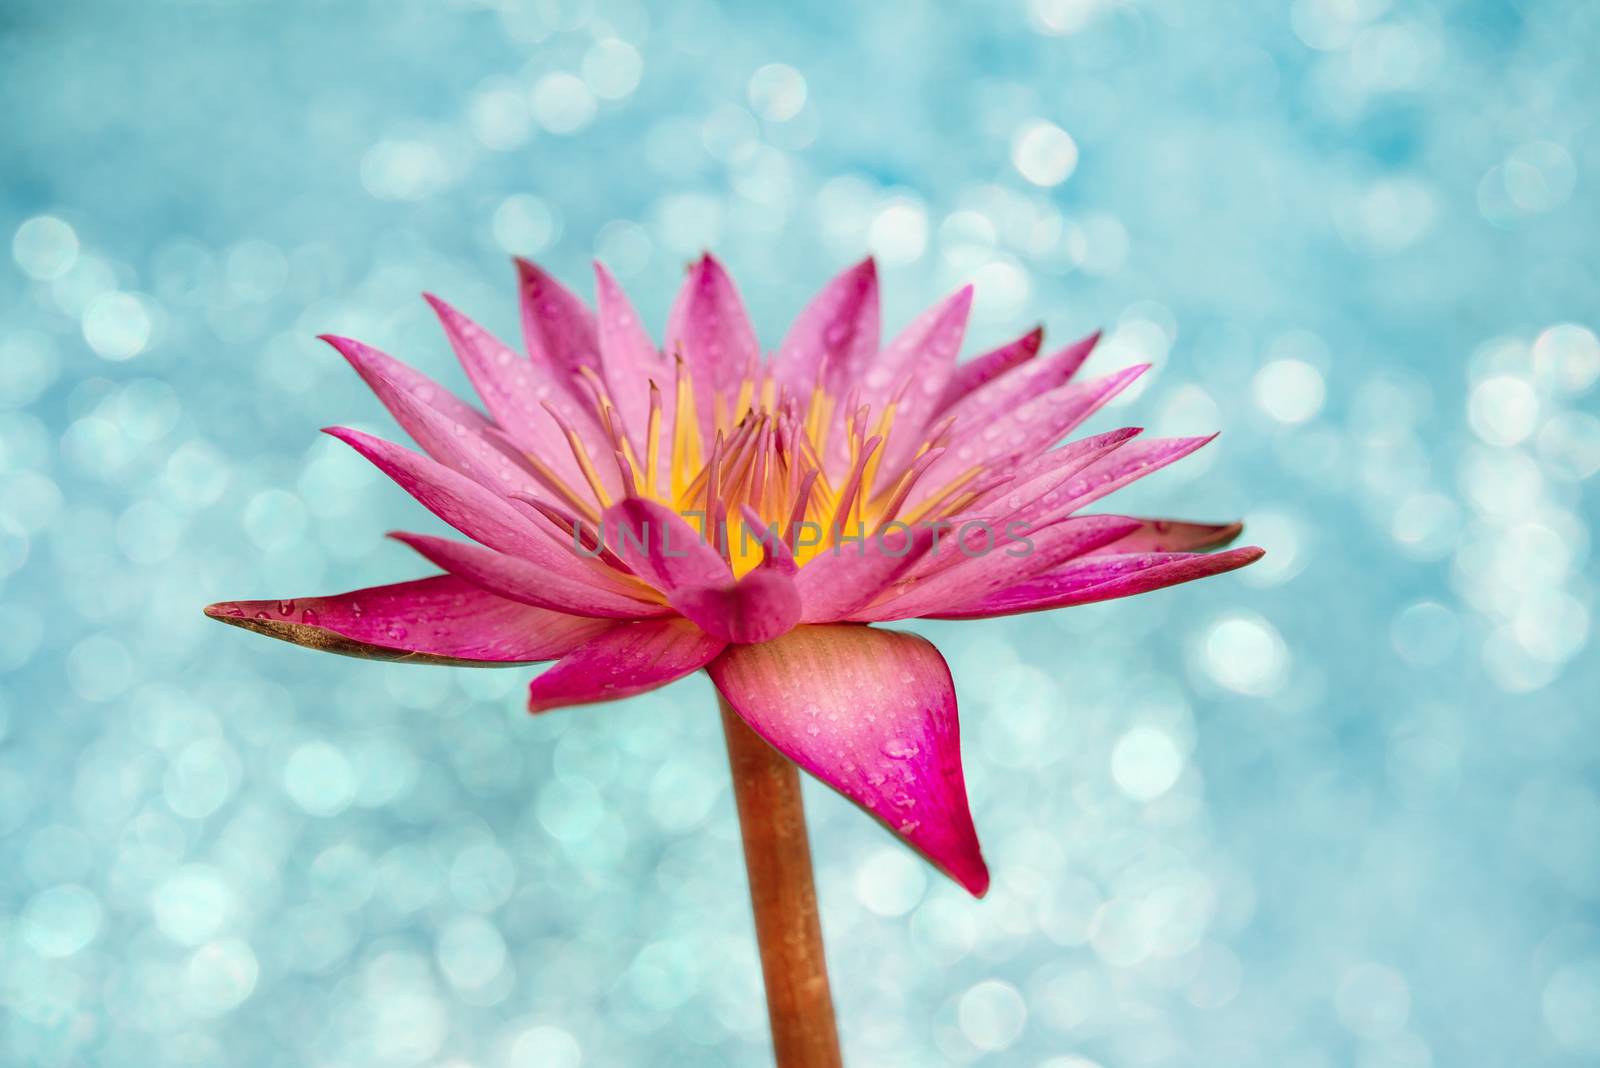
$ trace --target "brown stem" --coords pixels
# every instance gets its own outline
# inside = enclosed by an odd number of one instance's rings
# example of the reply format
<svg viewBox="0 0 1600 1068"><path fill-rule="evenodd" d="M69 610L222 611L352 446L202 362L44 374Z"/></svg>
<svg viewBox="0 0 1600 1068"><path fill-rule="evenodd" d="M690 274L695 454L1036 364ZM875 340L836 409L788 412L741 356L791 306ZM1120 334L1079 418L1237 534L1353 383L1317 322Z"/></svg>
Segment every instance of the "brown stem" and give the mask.
<svg viewBox="0 0 1600 1068"><path fill-rule="evenodd" d="M736 803L738 809L777 1068L840 1068L842 1063L828 980L797 767L752 731L723 700L721 708Z"/></svg>

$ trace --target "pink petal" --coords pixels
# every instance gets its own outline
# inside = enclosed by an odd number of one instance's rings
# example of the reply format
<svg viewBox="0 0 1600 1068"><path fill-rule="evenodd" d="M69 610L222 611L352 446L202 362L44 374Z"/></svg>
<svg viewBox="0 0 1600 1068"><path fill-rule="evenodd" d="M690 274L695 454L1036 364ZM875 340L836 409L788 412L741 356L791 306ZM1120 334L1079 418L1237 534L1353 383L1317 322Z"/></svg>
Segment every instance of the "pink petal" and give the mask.
<svg viewBox="0 0 1600 1068"><path fill-rule="evenodd" d="M1166 552L1188 552L1213 549L1229 543L1242 532L1243 523L1209 524L1151 518L1140 520L1141 526L1113 543L1094 550L1094 554L1121 555Z"/></svg>
<svg viewBox="0 0 1600 1068"><path fill-rule="evenodd" d="M874 261L870 257L835 276L797 317L772 362L772 373L779 384L804 397L820 383L835 397L843 397L855 382L863 378L879 343L879 291Z"/></svg>
<svg viewBox="0 0 1600 1068"><path fill-rule="evenodd" d="M1016 516L1032 522L1043 523L1071 513L1193 452L1216 438L1214 434L1202 437L1141 439L1129 442L1078 471L1071 477L1037 493L1035 499Z"/></svg>
<svg viewBox="0 0 1600 1068"><path fill-rule="evenodd" d="M445 575L328 596L284 600L223 602L206 607L206 615L223 622L314 649L369 659L476 666L503 666L558 658L616 625L606 620L585 619L505 600L456 577Z"/></svg>
<svg viewBox="0 0 1600 1068"><path fill-rule="evenodd" d="M498 426L518 448L542 462L572 488L587 486L562 430L544 406L549 403L578 434L592 458L610 456L612 447L594 420L588 403L577 400L577 383L557 377L566 372L536 365L442 300L425 293L425 297L438 316L455 353ZM608 493L620 490L620 479L612 464L595 464Z"/></svg>
<svg viewBox="0 0 1600 1068"><path fill-rule="evenodd" d="M645 454L649 415L651 380L669 397L674 380L674 367L657 349L624 291L605 267L597 261L595 265L599 346L604 380L610 396L618 410L641 462ZM673 431L672 405L663 404L661 442L671 444ZM671 449L664 447L657 478L663 481L669 477Z"/></svg>
<svg viewBox="0 0 1600 1068"><path fill-rule="evenodd" d="M989 881L969 809L961 764L956 699L948 668L933 645L915 635L844 624L799 627L771 643L730 646L707 669L734 712L780 752L859 805L970 892L981 897Z"/></svg>
<svg viewBox="0 0 1600 1068"><path fill-rule="evenodd" d="M519 492L547 497L547 492L535 479L533 475L492 438L493 428L484 423L475 428L452 418L442 410L433 407L389 377L387 366L371 358L383 354L343 338L328 339L351 363L397 421L431 458L473 479L501 496Z"/></svg>
<svg viewBox="0 0 1600 1068"><path fill-rule="evenodd" d="M723 649L725 643L708 635L685 619L664 619L616 625L570 652L530 684L529 712L537 713L560 707L618 700L656 689L704 667Z"/></svg>
<svg viewBox="0 0 1600 1068"><path fill-rule="evenodd" d="M847 618L853 611L868 603L926 553L932 540L932 530L926 526L918 526L908 538L904 531L896 529L868 538L864 545L842 544L820 553L799 570L795 579L803 608L801 623L825 623Z"/></svg>
<svg viewBox="0 0 1600 1068"><path fill-rule="evenodd" d="M1013 341L958 365L953 372L943 394L935 407L935 413L942 412L974 391L1019 365L1033 359L1041 346L1044 332L1042 326Z"/></svg>
<svg viewBox="0 0 1600 1068"><path fill-rule="evenodd" d="M419 402L436 410L449 419L476 433L482 433L490 424L484 415L427 376L373 347L352 339L331 335L320 335L319 338L340 352L388 407L385 391L397 389ZM407 431L401 413L390 407L390 411Z"/></svg>
<svg viewBox="0 0 1600 1068"><path fill-rule="evenodd" d="M859 403L870 407L869 420L876 420L892 401L895 406L895 418L881 468L886 478L902 468L923 440L925 430L953 372L965 332L974 290L969 284L919 315L883 349L859 384Z"/></svg>
<svg viewBox="0 0 1600 1068"><path fill-rule="evenodd" d="M447 524L476 541L496 551L525 559L576 581L594 581L593 573L546 521L533 519L476 481L415 452L349 428L328 428L325 432L349 444Z"/></svg>
<svg viewBox="0 0 1600 1068"><path fill-rule="evenodd" d="M733 573L727 562L707 540L675 511L653 500L626 498L606 510L602 517L602 541L642 579L668 595L680 587L732 585Z"/></svg>
<svg viewBox="0 0 1600 1068"><path fill-rule="evenodd" d="M720 263L708 253L692 265L669 316L664 345L669 358L681 352L691 372L703 439L707 444L714 439L716 426L714 419L719 403L730 419L741 379L760 355L756 335L734 283Z"/></svg>
<svg viewBox="0 0 1600 1068"><path fill-rule="evenodd" d="M991 549L987 536L974 547L981 555L967 555L972 549L945 552L951 564L930 576L919 578L903 592L891 593L852 615L855 620L882 621L937 615L946 609L968 604L1114 541L1139 528L1139 521L1117 516L1087 516L1064 519L1044 528L1016 530L1011 543L1002 546L997 539Z"/></svg>
<svg viewBox="0 0 1600 1068"><path fill-rule="evenodd" d="M668 597L672 606L711 635L726 642L748 644L770 641L793 629L801 617L801 601L792 578L774 569L758 567L733 583L711 586L687 586L678 588Z"/></svg>
<svg viewBox="0 0 1600 1068"><path fill-rule="evenodd" d="M1048 356L1030 362L996 378L950 407L947 414L958 418L965 425L1004 417L1029 399L1038 397L1067 384L1091 353L1101 336L1098 331Z"/></svg>
<svg viewBox="0 0 1600 1068"><path fill-rule="evenodd" d="M1161 553L1125 556L1089 556L1003 590L996 591L965 605L933 613L935 618L958 619L1013 615L1130 596L1241 568L1260 558L1264 551L1256 547L1247 547L1211 554Z"/></svg>
<svg viewBox="0 0 1600 1068"><path fill-rule="evenodd" d="M518 275L522 324L528 356L536 367L547 368L551 381L568 384L582 367L600 370L599 352L593 314L581 299L532 262L517 256L515 263Z"/></svg>
<svg viewBox="0 0 1600 1068"><path fill-rule="evenodd" d="M596 571L592 581L578 580L533 563L474 544L423 534L393 532L389 535L417 552L431 563L501 597L579 616L630 620L670 615L672 610L658 601L646 601L654 592L639 582L633 596L620 592L634 579L600 574L605 565L595 562L592 569Z"/></svg>
<svg viewBox="0 0 1600 1068"><path fill-rule="evenodd" d="M1141 433L1139 428L1121 428L1116 430L1078 440L1044 452L1017 464L1009 470L1007 479L993 489L979 495L964 511L971 514L1007 517L1027 511L1041 498Z"/></svg>
<svg viewBox="0 0 1600 1068"><path fill-rule="evenodd" d="M1024 401L1013 409L975 423L959 422L957 434L944 455L928 470L921 483L929 493L974 466L1030 458L1054 445L1150 368L1147 364L1130 367L1088 382L1069 384Z"/></svg>

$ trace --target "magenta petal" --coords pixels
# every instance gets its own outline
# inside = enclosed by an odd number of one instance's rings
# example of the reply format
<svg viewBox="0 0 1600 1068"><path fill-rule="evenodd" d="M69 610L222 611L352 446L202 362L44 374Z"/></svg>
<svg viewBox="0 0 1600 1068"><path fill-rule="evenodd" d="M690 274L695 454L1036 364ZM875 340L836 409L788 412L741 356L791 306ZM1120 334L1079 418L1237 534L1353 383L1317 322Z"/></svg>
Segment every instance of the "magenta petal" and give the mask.
<svg viewBox="0 0 1600 1068"><path fill-rule="evenodd" d="M575 648L530 684L529 711L536 713L565 706L618 700L656 689L704 667L723 649L725 642L710 636L689 621L677 618L615 625L591 641Z"/></svg>
<svg viewBox="0 0 1600 1068"><path fill-rule="evenodd" d="M440 568L504 598L580 616L632 620L672 614L666 605L640 599L653 593L642 584L621 576L608 578L597 570L594 581L585 582L552 572L548 568L477 545L424 534L393 532L389 535L409 547ZM627 582L635 582L638 598L619 592Z"/></svg>
<svg viewBox="0 0 1600 1068"><path fill-rule="evenodd" d="M799 627L773 642L728 647L708 668L715 684L738 715L778 751L864 809L974 895L981 896L990 884L969 809L961 764L956 699L950 673L938 651L924 639L905 633L839 624Z"/></svg>
<svg viewBox="0 0 1600 1068"><path fill-rule="evenodd" d="M876 419L892 402L895 407L895 421L884 453L883 468L886 475L902 467L923 440L924 433L954 369L965 332L974 290L969 284L917 316L878 355L866 376L856 384L860 403L870 408L870 418Z"/></svg>
<svg viewBox="0 0 1600 1068"><path fill-rule="evenodd" d="M416 435L408 424L409 409L398 410L390 403L389 396L397 390L475 433L481 433L491 425L484 415L427 376L373 347L352 339L331 335L318 336L344 356L407 432Z"/></svg>
<svg viewBox="0 0 1600 1068"><path fill-rule="evenodd" d="M1081 471L1086 469L1134 438L1141 432L1138 428L1121 428L1116 430L1074 441L1044 452L1006 469L1006 479L994 488L980 494L963 512L981 516L1009 517L1023 513L1032 514L1036 504Z"/></svg>
<svg viewBox="0 0 1600 1068"><path fill-rule="evenodd" d="M496 551L525 559L576 581L595 581L594 574L576 554L570 541L563 541L546 520L537 520L517 510L509 501L470 478L413 451L349 428L330 428L325 431L353 447L443 521L474 540Z"/></svg>
<svg viewBox="0 0 1600 1068"><path fill-rule="evenodd" d="M960 401L951 405L947 414L956 417L965 425L974 425L993 418L1004 418L1028 399L1040 396L1067 384L1091 353L1102 335L1098 331L1048 356L1030 362L996 378Z"/></svg>
<svg viewBox="0 0 1600 1068"><path fill-rule="evenodd" d="M1215 439L1215 434L1203 437L1142 439L1129 442L1078 471L1071 477L1037 493L1034 501L1018 513L1018 517L1037 523L1043 523L1071 513L1191 453Z"/></svg>
<svg viewBox="0 0 1600 1068"><path fill-rule="evenodd" d="M513 350L465 315L435 296L424 294L438 317L453 349L497 425L518 448L547 465L569 486L580 487L586 484L562 430L544 405L549 404L579 435L591 457L610 455L611 445L602 434L586 403L580 405L573 392L577 383L563 379L564 371L540 365ZM620 481L611 465L596 465L608 492L620 490Z"/></svg>
<svg viewBox="0 0 1600 1068"><path fill-rule="evenodd" d="M878 284L874 261L869 257L840 273L802 310L784 339L772 363L772 374L779 384L804 397L820 383L834 395L843 397L853 383L863 377L879 345L880 317Z"/></svg>
<svg viewBox="0 0 1600 1068"><path fill-rule="evenodd" d="M826 623L848 618L853 611L868 603L926 553L932 539L932 529L923 525L908 535L898 528L867 539L863 545L841 544L820 553L799 570L795 578L802 605L801 621L805 623Z"/></svg>
<svg viewBox="0 0 1600 1068"><path fill-rule="evenodd" d="M727 562L705 538L673 510L653 500L627 498L608 508L602 516L602 543L620 558L642 579L666 594L685 586L699 587L732 585L733 573Z"/></svg>
<svg viewBox="0 0 1600 1068"><path fill-rule="evenodd" d="M1162 553L1122 556L1089 556L1008 588L991 593L968 604L935 613L935 618L958 619L998 616L1040 611L1136 595L1241 568L1260 558L1265 552L1255 546L1209 554Z"/></svg>
<svg viewBox="0 0 1600 1068"><path fill-rule="evenodd" d="M731 408L743 376L754 367L759 355L759 346L745 307L729 274L709 252L691 266L669 316L664 347L670 357L681 352L691 372L703 440L709 444L714 438L718 395L724 408Z"/></svg>
<svg viewBox="0 0 1600 1068"><path fill-rule="evenodd" d="M368 360L369 353L376 352L338 338L329 341L346 356L379 398L429 457L477 481L500 496L516 493L544 496L547 492L507 448L492 439L495 429L487 425L475 429L452 418L403 388L387 375L386 369Z"/></svg>
<svg viewBox="0 0 1600 1068"><path fill-rule="evenodd" d="M677 589L668 597L672 606L708 633L726 642L749 644L770 641L791 630L800 621L801 603L793 578L775 569L759 567L734 583L716 586L685 586Z"/></svg>
<svg viewBox="0 0 1600 1068"><path fill-rule="evenodd" d="M1206 524L1167 519L1150 518L1140 520L1140 527L1112 543L1094 550L1095 555L1188 552L1214 549L1230 542L1242 532L1243 524L1238 522L1223 524Z"/></svg>
<svg viewBox="0 0 1600 1068"><path fill-rule="evenodd" d="M515 261L518 277L522 325L528 356L535 366L547 368L552 381L570 384L583 366L599 371L597 341L594 315L581 299L532 262L517 256Z"/></svg>
<svg viewBox="0 0 1600 1068"><path fill-rule="evenodd" d="M595 265L599 347L604 383L639 457L645 456L652 380L669 399L674 382L674 369L658 350L624 291L604 266L597 261ZM673 440L672 404L663 404L661 441L669 443ZM662 459L656 477L665 485L670 477L670 448L662 450Z"/></svg>
<svg viewBox="0 0 1600 1068"><path fill-rule="evenodd" d="M1063 519L1040 529L1017 529L1008 544L995 543L991 550L987 535L976 545L983 555L968 555L959 548L945 551L952 562L940 571L918 579L903 592L893 594L851 615L854 620L885 621L941 614L943 610L964 605L1103 546L1139 528L1139 521L1117 516L1086 516Z"/></svg>
<svg viewBox="0 0 1600 1068"><path fill-rule="evenodd" d="M1049 449L1150 368L1148 364L1132 366L1094 380L1064 385L1047 393L1027 399L1010 410L973 423L963 422L946 453L926 473L923 484L932 487L943 485L974 465L1001 462L1008 458L1024 460Z"/></svg>
<svg viewBox="0 0 1600 1068"><path fill-rule="evenodd" d="M1032 359L1039 352L1044 333L1042 326L1035 329L1015 340L958 365L952 373L944 392L935 407L935 412L942 412L974 391L1004 374L1011 369Z"/></svg>
<svg viewBox="0 0 1600 1068"><path fill-rule="evenodd" d="M610 621L580 618L500 598L454 576L444 575L328 596L280 600L223 602L206 607L206 614L219 621L310 648L368 659L475 666L503 666L558 658L616 625Z"/></svg>

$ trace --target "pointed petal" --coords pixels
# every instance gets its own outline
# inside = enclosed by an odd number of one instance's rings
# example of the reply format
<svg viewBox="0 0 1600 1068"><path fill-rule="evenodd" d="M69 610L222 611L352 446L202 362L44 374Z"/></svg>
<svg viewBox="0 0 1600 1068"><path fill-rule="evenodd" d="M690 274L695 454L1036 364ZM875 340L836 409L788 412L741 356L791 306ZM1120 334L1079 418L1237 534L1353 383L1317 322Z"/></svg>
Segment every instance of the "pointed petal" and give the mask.
<svg viewBox="0 0 1600 1068"><path fill-rule="evenodd" d="M707 669L734 712L778 751L862 807L972 894L982 896L989 882L968 805L960 757L956 700L950 673L938 651L924 639L910 634L843 624L800 627L774 642L729 647Z"/></svg>
<svg viewBox="0 0 1600 1068"><path fill-rule="evenodd" d="M1170 519L1149 518L1140 520L1140 527L1114 542L1093 551L1097 555L1114 555L1202 551L1220 547L1234 540L1242 531L1243 523L1211 524L1188 522Z"/></svg>
<svg viewBox="0 0 1600 1068"><path fill-rule="evenodd" d="M405 415L391 406L385 394L395 389L438 411L446 417L476 433L481 433L491 424L484 415L427 376L373 347L352 339L331 335L319 335L320 339L332 346L346 359L407 431L411 434L411 428L406 426Z"/></svg>
<svg viewBox="0 0 1600 1068"><path fill-rule="evenodd" d="M665 349L670 357L681 350L692 376L703 440L709 442L715 437L715 415L719 402L731 418L731 408L746 370L759 356L759 347L753 327L733 281L721 264L708 253L692 265L671 311L665 337Z"/></svg>
<svg viewBox="0 0 1600 1068"><path fill-rule="evenodd" d="M672 610L664 604L641 599L653 593L641 583L637 583L637 597L618 592L626 580L619 577L607 580L597 572L594 582L579 581L536 564L477 545L429 535L393 531L389 536L413 549L436 566L501 597L578 616L630 620L670 615Z"/></svg>
<svg viewBox="0 0 1600 1068"><path fill-rule="evenodd" d="M427 293L424 297L435 311L458 358L497 425L517 447L549 467L570 487L584 487L585 481L561 429L544 405L548 403L575 429L592 458L609 456L612 450L586 404L576 400L574 382L557 377L564 372L535 364L510 348L472 320L439 298ZM612 464L595 464L608 493L620 489L620 479Z"/></svg>
<svg viewBox="0 0 1600 1068"><path fill-rule="evenodd" d="M518 276L522 325L528 356L534 365L548 369L551 381L569 384L582 366L599 371L600 363L594 316L582 300L534 263L517 256L514 260Z"/></svg>
<svg viewBox="0 0 1600 1068"><path fill-rule="evenodd" d="M944 392L935 406L935 413L944 411L976 390L1015 367L1034 358L1040 349L1044 332L1042 326L1015 340L958 365L953 372Z"/></svg>
<svg viewBox="0 0 1600 1068"><path fill-rule="evenodd" d="M1230 571L1250 564L1265 554L1259 547L1247 547L1210 554L1160 553L1123 556L1088 556L1003 590L993 592L968 604L933 614L933 618L960 619L1021 614L1131 596Z"/></svg>
<svg viewBox="0 0 1600 1068"><path fill-rule="evenodd" d="M499 598L457 577L446 575L327 596L285 600L223 602L206 607L206 614L214 619L309 648L367 659L474 666L506 666L558 658L615 625L608 621L579 618Z"/></svg>
<svg viewBox="0 0 1600 1068"><path fill-rule="evenodd" d="M1141 433L1140 428L1122 428L1075 441L1044 452L1011 468L1007 479L993 489L979 495L964 511L974 515L1008 517L1028 511L1043 497Z"/></svg>
<svg viewBox="0 0 1600 1068"><path fill-rule="evenodd" d="M1026 400L1011 410L979 422L964 421L958 425L958 434L942 457L927 470L922 485L939 487L973 466L1025 460L1049 449L1145 372L1150 365L1136 365L1091 381L1066 385Z"/></svg>
<svg viewBox="0 0 1600 1068"><path fill-rule="evenodd" d="M444 522L491 549L527 560L576 581L593 581L593 574L546 522L530 517L476 481L416 452L350 428L328 428L325 432L349 444Z"/></svg>
<svg viewBox="0 0 1600 1068"><path fill-rule="evenodd" d="M1138 529L1139 521L1117 516L1085 516L1068 518L1041 529L1006 530L1012 540L1005 546L984 536L975 549L961 545L958 551L947 554L952 563L931 575L918 579L903 591L894 592L852 615L852 619L883 621L939 614L943 610L964 605L1106 545Z"/></svg>
<svg viewBox="0 0 1600 1068"><path fill-rule="evenodd" d="M657 349L624 291L605 267L597 261L595 265L599 344L604 381L613 402L619 411L641 462L645 454L650 399L649 386L652 379L663 391L671 388L673 369ZM671 443L673 430L671 406L663 409L662 442ZM666 448L656 477L664 481L669 475L671 449Z"/></svg>
<svg viewBox="0 0 1600 1068"><path fill-rule="evenodd" d="M618 700L664 686L705 666L723 649L725 643L710 636L688 621L674 618L616 625L587 643L572 650L530 685L529 711L536 713L566 706Z"/></svg>
<svg viewBox="0 0 1600 1068"><path fill-rule="evenodd" d="M473 479L499 495L519 493L547 496L547 492L509 452L489 436L495 431L486 424L477 429L454 419L440 409L433 407L389 377L387 366L372 359L382 353L343 338L328 338L329 342L348 359L399 423L431 458Z"/></svg>
<svg viewBox="0 0 1600 1068"><path fill-rule="evenodd" d="M1129 442L1078 471L1071 477L1038 493L1032 503L1016 514L1016 518L1042 524L1069 514L1193 452L1216 438L1214 434L1202 437L1141 439Z"/></svg>
<svg viewBox="0 0 1600 1068"><path fill-rule="evenodd" d="M1040 396L1067 384L1088 357L1100 339L1102 333L1096 332L1050 355L1030 362L996 378L950 407L947 414L959 419L962 425L980 425L989 420L1004 417L1027 400Z"/></svg>
<svg viewBox="0 0 1600 1068"><path fill-rule="evenodd" d="M860 402L870 407L870 418L876 419L892 401L895 406L894 421L885 449L882 470L887 478L902 469L922 440L926 428L953 372L965 332L974 290L969 284L918 316L882 350L858 386Z"/></svg>
<svg viewBox="0 0 1600 1068"><path fill-rule="evenodd" d="M878 348L880 325L878 280L874 261L869 257L835 276L796 318L772 362L772 373L779 384L803 397L821 382L837 397L848 392L849 384L861 380Z"/></svg>

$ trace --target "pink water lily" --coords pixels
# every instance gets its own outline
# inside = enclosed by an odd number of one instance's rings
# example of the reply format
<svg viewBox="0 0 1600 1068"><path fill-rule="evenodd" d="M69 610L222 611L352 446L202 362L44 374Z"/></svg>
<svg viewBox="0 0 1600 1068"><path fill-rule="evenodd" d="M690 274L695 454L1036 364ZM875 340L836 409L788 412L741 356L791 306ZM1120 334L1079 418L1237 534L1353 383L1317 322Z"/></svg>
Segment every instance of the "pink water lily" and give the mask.
<svg viewBox="0 0 1600 1068"><path fill-rule="evenodd" d="M470 541L395 533L443 574L334 596L217 603L206 611L219 620L322 650L377 659L491 666L556 661L530 684L532 712L639 695L705 668L729 708L774 749L859 805L974 895L989 886L963 783L955 689L944 659L924 637L876 625L911 618L965 619L1030 612L1119 598L1238 568L1262 555L1255 547L1207 553L1236 536L1240 527L1083 512L1103 496L1203 446L1210 438L1149 439L1128 428L1058 444L1145 370L1138 366L1082 381L1077 374L1098 336L1041 355L1041 330L958 364L973 290L966 286L921 314L885 345L880 344L878 283L871 259L843 271L803 310L772 356L767 359L728 272L708 254L690 267L658 348L611 274L597 264L595 310L534 265L518 260L525 353L515 351L443 301L428 297L487 412L459 399L417 371L358 341L328 336L422 451L349 429L329 429Z"/></svg>

